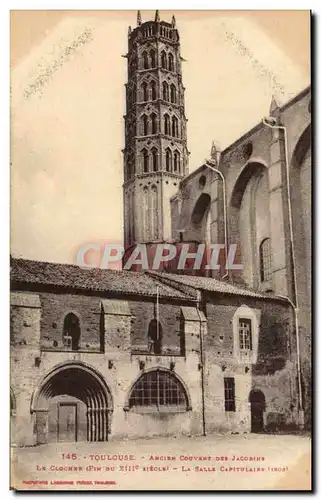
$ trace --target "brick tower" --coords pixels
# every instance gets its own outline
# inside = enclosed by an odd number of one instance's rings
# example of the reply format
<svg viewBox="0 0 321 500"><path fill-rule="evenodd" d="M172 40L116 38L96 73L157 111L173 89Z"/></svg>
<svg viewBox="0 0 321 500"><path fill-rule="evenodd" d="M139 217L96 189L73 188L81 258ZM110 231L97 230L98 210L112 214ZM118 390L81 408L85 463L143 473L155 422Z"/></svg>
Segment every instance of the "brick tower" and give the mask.
<svg viewBox="0 0 321 500"><path fill-rule="evenodd" d="M188 172L188 155L186 135L186 122L184 100L184 88L182 81L179 35L174 15L170 23L161 21L157 10L153 21L142 22L141 15L138 10L137 19L137 27L133 30L129 26L128 35L128 52L126 56L128 64L128 82L126 86L125 146L124 151L124 247L128 249L139 243L152 243L168 241L172 238L170 215L170 198L176 193L179 182Z"/></svg>

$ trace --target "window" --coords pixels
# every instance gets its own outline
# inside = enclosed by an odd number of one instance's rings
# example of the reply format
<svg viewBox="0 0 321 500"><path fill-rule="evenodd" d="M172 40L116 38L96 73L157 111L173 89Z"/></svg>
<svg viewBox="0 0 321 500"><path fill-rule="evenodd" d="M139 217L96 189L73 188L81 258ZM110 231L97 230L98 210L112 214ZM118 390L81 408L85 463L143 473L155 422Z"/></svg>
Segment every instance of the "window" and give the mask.
<svg viewBox="0 0 321 500"><path fill-rule="evenodd" d="M152 353L160 355L162 350L162 327L160 322L155 319L152 319L149 325L148 334L148 349L150 353Z"/></svg>
<svg viewBox="0 0 321 500"><path fill-rule="evenodd" d="M163 82L163 100L168 101L169 99L169 87L167 82Z"/></svg>
<svg viewBox="0 0 321 500"><path fill-rule="evenodd" d="M166 152L166 170L167 172L171 172L172 170L172 153L170 149L167 149Z"/></svg>
<svg viewBox="0 0 321 500"><path fill-rule="evenodd" d="M146 51L144 51L142 55L143 65L143 69L148 69L149 66L148 55Z"/></svg>
<svg viewBox="0 0 321 500"><path fill-rule="evenodd" d="M261 242L259 250L260 262L260 276L261 282L265 282L271 280L272 276L272 260L271 249L270 238L266 238Z"/></svg>
<svg viewBox="0 0 321 500"><path fill-rule="evenodd" d="M246 318L239 318L239 347L241 351L247 350L246 351L252 350L252 333L251 320Z"/></svg>
<svg viewBox="0 0 321 500"><path fill-rule="evenodd" d="M143 135L148 135L148 119L147 115L143 115L142 118L142 123Z"/></svg>
<svg viewBox="0 0 321 500"><path fill-rule="evenodd" d="M235 379L231 377L225 377L224 380L224 387L225 407L225 411L228 412L232 411L235 412Z"/></svg>
<svg viewBox="0 0 321 500"><path fill-rule="evenodd" d="M154 50L152 49L150 52L151 66L152 68L156 67L156 55Z"/></svg>
<svg viewBox="0 0 321 500"><path fill-rule="evenodd" d="M168 58L168 67L169 71L174 71L174 59L173 54L169 53Z"/></svg>
<svg viewBox="0 0 321 500"><path fill-rule="evenodd" d="M179 152L175 151L174 154L174 172L176 173L180 170L179 167L180 161L180 157Z"/></svg>
<svg viewBox="0 0 321 500"><path fill-rule="evenodd" d="M170 88L170 91L171 99L170 99L172 103L176 103L176 88L174 84L172 84Z"/></svg>
<svg viewBox="0 0 321 500"><path fill-rule="evenodd" d="M149 171L149 162L148 151L145 149L142 150L143 168L143 172L145 173Z"/></svg>
<svg viewBox="0 0 321 500"><path fill-rule="evenodd" d="M68 313L64 319L63 332L63 343L65 348L73 350L79 350L80 332L80 325L79 318L73 313Z"/></svg>
<svg viewBox="0 0 321 500"><path fill-rule="evenodd" d="M151 96L152 100L156 100L157 96L156 95L156 83L155 81L151 81Z"/></svg>
<svg viewBox="0 0 321 500"><path fill-rule="evenodd" d="M136 407L153 407L159 409L181 408L187 410L188 403L185 391L179 380L171 373L161 370L155 370L144 374L143 374L133 387L129 400L129 408Z"/></svg>
<svg viewBox="0 0 321 500"><path fill-rule="evenodd" d="M178 121L177 117L173 116L172 121L172 136L174 137L178 137Z"/></svg>
<svg viewBox="0 0 321 500"><path fill-rule="evenodd" d="M148 84L145 82L143 82L142 85L142 95L143 101L148 101Z"/></svg>
<svg viewBox="0 0 321 500"><path fill-rule="evenodd" d="M167 56L165 52L163 51L161 54L161 64L162 68L167 69Z"/></svg>
<svg viewBox="0 0 321 500"><path fill-rule="evenodd" d="M170 119L169 115L165 114L164 119L164 131L165 135L170 135Z"/></svg>
<svg viewBox="0 0 321 500"><path fill-rule="evenodd" d="M151 116L151 130L152 128L151 132L152 134L156 134L157 132L157 117L155 113L152 113Z"/></svg>
<svg viewBox="0 0 321 500"><path fill-rule="evenodd" d="M158 153L156 148L154 148L151 150L152 156L152 165L153 171L157 171L158 169Z"/></svg>

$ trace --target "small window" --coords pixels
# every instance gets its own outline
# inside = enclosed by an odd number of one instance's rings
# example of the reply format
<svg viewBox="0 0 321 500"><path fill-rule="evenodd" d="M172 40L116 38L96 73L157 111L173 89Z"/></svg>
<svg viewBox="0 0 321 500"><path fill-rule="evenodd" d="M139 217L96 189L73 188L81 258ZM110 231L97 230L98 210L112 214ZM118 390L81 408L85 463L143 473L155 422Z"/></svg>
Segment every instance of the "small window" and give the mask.
<svg viewBox="0 0 321 500"><path fill-rule="evenodd" d="M164 131L165 135L170 135L170 117L166 114L165 113L164 120Z"/></svg>
<svg viewBox="0 0 321 500"><path fill-rule="evenodd" d="M166 81L162 83L163 91L163 99L164 101L168 101L169 99L169 87L167 82Z"/></svg>
<svg viewBox="0 0 321 500"><path fill-rule="evenodd" d="M161 54L161 64L162 68L167 69L167 56L165 52L163 51Z"/></svg>
<svg viewBox="0 0 321 500"><path fill-rule="evenodd" d="M79 319L74 313L70 313L66 315L64 320L63 333L63 344L66 349L77 350L79 349L80 333L80 324Z"/></svg>
<svg viewBox="0 0 321 500"><path fill-rule="evenodd" d="M144 51L142 55L143 63L143 69L148 69L149 66L148 55L146 51L145 52Z"/></svg>
<svg viewBox="0 0 321 500"><path fill-rule="evenodd" d="M148 101L148 84L145 82L143 82L142 85L142 95L143 101Z"/></svg>
<svg viewBox="0 0 321 500"><path fill-rule="evenodd" d="M152 161L153 171L157 171L158 169L158 152L156 148L153 148L151 152L152 154Z"/></svg>
<svg viewBox="0 0 321 500"><path fill-rule="evenodd" d="M168 172L172 172L172 153L170 149L167 149L166 152L166 171Z"/></svg>
<svg viewBox="0 0 321 500"><path fill-rule="evenodd" d="M150 83L151 89L151 96L152 100L156 100L157 96L156 91L156 83L155 81L151 81L151 85Z"/></svg>
<svg viewBox="0 0 321 500"><path fill-rule="evenodd" d="M154 407L155 410L175 408L179 408L187 410L188 403L185 391L179 380L171 373L161 370L155 370L144 374L143 374L133 387L129 401L129 408L136 407Z"/></svg>
<svg viewBox="0 0 321 500"><path fill-rule="evenodd" d="M152 113L150 117L151 119L151 132L152 134L156 134L157 132L157 117L155 113Z"/></svg>
<svg viewBox="0 0 321 500"><path fill-rule="evenodd" d="M176 95L176 88L174 84L173 83L170 87L170 93L171 99L170 99L172 103L176 103L177 98Z"/></svg>
<svg viewBox="0 0 321 500"><path fill-rule="evenodd" d="M143 168L143 172L146 173L149 171L149 160L148 151L145 149L143 149L142 152Z"/></svg>
<svg viewBox="0 0 321 500"><path fill-rule="evenodd" d="M240 318L239 321L239 347L241 351L248 351L252 350L252 327L251 320L246 318Z"/></svg>
<svg viewBox="0 0 321 500"><path fill-rule="evenodd" d="M224 380L224 387L225 407L225 411L228 412L235 412L235 379L231 377L225 377Z"/></svg>
<svg viewBox="0 0 321 500"><path fill-rule="evenodd" d="M174 71L174 58L172 54L170 53L169 52L168 59L168 67L169 71Z"/></svg>
<svg viewBox="0 0 321 500"><path fill-rule="evenodd" d="M263 282L270 281L272 277L272 260L271 249L270 238L266 238L261 242L259 250L260 262L260 274L261 282Z"/></svg>
<svg viewBox="0 0 321 500"><path fill-rule="evenodd" d="M156 54L154 50L152 49L150 52L151 67L153 68L156 67Z"/></svg>

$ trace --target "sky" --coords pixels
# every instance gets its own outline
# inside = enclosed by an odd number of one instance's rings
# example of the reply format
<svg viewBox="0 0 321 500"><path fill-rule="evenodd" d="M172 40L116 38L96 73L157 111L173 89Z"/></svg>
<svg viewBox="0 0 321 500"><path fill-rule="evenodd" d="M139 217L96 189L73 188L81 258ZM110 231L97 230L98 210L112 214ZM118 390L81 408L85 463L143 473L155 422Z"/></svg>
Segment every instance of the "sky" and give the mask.
<svg viewBox="0 0 321 500"><path fill-rule="evenodd" d="M122 169L122 149L124 145L124 130L126 67L127 37L128 26L136 27L136 13L132 11L13 11L11 17L11 253L15 256L40 260L74 263L77 250L86 243L106 242L122 243L123 232ZM183 83L186 88L186 106L188 147L191 152L189 164L190 172L197 168L209 154L213 140L223 149L261 120L268 112L272 95L282 104L308 85L310 68L309 11L188 11L161 12L161 19L169 21L174 13L181 40L181 55L187 60L183 64ZM142 11L143 21L153 19L155 13Z"/></svg>

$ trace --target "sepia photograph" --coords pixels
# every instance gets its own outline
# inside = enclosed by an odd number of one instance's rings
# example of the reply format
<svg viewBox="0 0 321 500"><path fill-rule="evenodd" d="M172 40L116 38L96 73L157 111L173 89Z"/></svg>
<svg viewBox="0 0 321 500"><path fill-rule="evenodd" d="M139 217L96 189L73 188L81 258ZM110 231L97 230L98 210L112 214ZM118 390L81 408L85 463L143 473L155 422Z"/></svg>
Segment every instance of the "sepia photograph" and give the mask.
<svg viewBox="0 0 321 500"><path fill-rule="evenodd" d="M18 491L311 491L312 369L311 255L311 10L11 10L10 17L10 489Z"/></svg>

